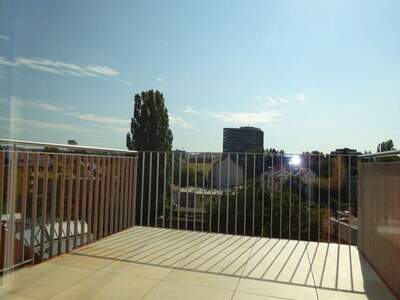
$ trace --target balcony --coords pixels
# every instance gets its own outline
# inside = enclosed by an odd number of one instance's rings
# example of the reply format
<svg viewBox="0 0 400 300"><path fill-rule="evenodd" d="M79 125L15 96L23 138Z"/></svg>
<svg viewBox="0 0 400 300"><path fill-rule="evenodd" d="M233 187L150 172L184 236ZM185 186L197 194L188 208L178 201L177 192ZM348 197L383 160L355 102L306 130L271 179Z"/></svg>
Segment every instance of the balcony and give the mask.
<svg viewBox="0 0 400 300"><path fill-rule="evenodd" d="M352 156L311 154L297 156L282 154L260 154L238 153L222 154L162 152L116 152L110 149L86 149L57 147L63 151L53 152L40 146L14 142L12 147L0 152L0 174L2 178L4 199L2 235L2 250L3 274L1 278L0 297L14 299L275 299L395 299L385 282L395 291L396 283L388 280L388 274L379 269L394 255L384 249L386 257L380 260L376 247L373 224L366 225L365 217L375 215L378 226L380 213L374 213L368 204L366 182L371 186L378 183L366 169L373 162ZM389 230L392 244L397 240L396 233ZM391 247L381 238L382 247ZM364 166L357 170L357 161Z"/></svg>

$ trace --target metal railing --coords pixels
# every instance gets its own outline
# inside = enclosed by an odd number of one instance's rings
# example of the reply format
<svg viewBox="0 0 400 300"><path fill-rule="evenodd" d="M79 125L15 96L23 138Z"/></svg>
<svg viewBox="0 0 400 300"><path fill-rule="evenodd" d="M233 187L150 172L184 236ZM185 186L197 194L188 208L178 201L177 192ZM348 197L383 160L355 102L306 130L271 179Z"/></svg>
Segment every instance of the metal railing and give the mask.
<svg viewBox="0 0 400 300"><path fill-rule="evenodd" d="M355 244L357 240L357 154L322 154L246 153L199 153L177 152L140 152L139 155L136 224L139 225L199 231L313 241L320 241Z"/></svg>
<svg viewBox="0 0 400 300"><path fill-rule="evenodd" d="M12 140L0 140L0 145L6 146L0 151L0 210L2 214L2 229L0 233L2 265L0 269L7 269L29 262L41 261L134 225L139 225L186 230L288 239L355 244L357 240L357 155L309 153L304 154L260 153L140 152L66 145L40 143Z"/></svg>
<svg viewBox="0 0 400 300"><path fill-rule="evenodd" d="M39 262L76 248L132 226L135 222L135 210L137 167L137 152L102 148L96 148L77 146L16 141L12 140L0 140L0 145L5 145L5 149L0 150L0 205L1 219L0 242L0 268L2 272L23 264Z"/></svg>
<svg viewBox="0 0 400 300"><path fill-rule="evenodd" d="M92 153L108 153L112 155L118 153L126 155L127 154L132 154L132 155L137 153L137 151L109 148L94 147L77 145L66 144L50 143L38 142L22 140L6 139L0 139L0 145L10 147L16 150L16 149L20 148L27 147L38 149L56 149L60 151L82 151Z"/></svg>

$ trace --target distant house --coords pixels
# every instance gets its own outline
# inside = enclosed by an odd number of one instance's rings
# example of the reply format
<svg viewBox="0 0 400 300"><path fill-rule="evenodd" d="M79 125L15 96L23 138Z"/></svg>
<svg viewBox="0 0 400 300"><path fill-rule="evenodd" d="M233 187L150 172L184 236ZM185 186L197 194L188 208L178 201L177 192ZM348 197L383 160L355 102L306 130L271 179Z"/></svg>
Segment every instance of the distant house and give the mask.
<svg viewBox="0 0 400 300"><path fill-rule="evenodd" d="M282 185L286 184L290 178L300 178L301 182L304 187L307 194L312 200L314 195L313 196L314 191L313 186L318 183L318 177L312 170L303 168L290 168L284 167L277 170L272 171L268 170L261 174L260 179L261 181L264 180L267 189L273 188L274 191L279 191Z"/></svg>
<svg viewBox="0 0 400 300"><path fill-rule="evenodd" d="M227 189L233 187L237 185L242 185L244 181L244 172L241 166L236 163L232 158L232 155L229 160L227 155L223 155L222 159L214 162L213 167L213 188L218 189Z"/></svg>
<svg viewBox="0 0 400 300"><path fill-rule="evenodd" d="M172 198L173 209L174 214L173 218L175 219L178 213L183 220L187 218L189 223L193 223L196 215L196 223L199 223L202 219L207 220L209 215L205 214L210 204L210 201L214 201L222 195L222 191L206 189L190 187L179 187L173 184L172 189L173 193Z"/></svg>

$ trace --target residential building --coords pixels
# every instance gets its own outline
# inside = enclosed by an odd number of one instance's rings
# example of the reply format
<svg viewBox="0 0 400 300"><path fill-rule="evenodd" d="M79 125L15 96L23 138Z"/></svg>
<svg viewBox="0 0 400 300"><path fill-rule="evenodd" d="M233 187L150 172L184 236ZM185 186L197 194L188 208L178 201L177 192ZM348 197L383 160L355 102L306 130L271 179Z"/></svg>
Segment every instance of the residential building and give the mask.
<svg viewBox="0 0 400 300"><path fill-rule="evenodd" d="M245 126L247 127L233 128L223 128L223 152L247 152L253 150L263 149L264 143L264 133L260 128L251 127Z"/></svg>
<svg viewBox="0 0 400 300"><path fill-rule="evenodd" d="M215 189L227 189L237 185L242 185L244 181L244 172L242 166L237 164L231 155L228 159L228 155L223 155L222 159L217 161L213 164L213 178L212 182Z"/></svg>

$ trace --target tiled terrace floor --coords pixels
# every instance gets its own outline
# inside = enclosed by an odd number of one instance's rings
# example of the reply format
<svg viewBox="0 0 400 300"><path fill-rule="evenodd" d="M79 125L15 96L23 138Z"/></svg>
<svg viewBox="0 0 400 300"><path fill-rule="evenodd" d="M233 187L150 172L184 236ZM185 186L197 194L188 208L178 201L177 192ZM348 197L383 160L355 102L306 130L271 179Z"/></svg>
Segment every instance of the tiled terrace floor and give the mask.
<svg viewBox="0 0 400 300"><path fill-rule="evenodd" d="M0 298L14 300L21 299L199 299L377 299L395 299L376 274L358 253L357 248L343 245L286 240L226 235L140 227L135 227L82 248L70 254L63 255L33 267L17 271L1 278Z"/></svg>

